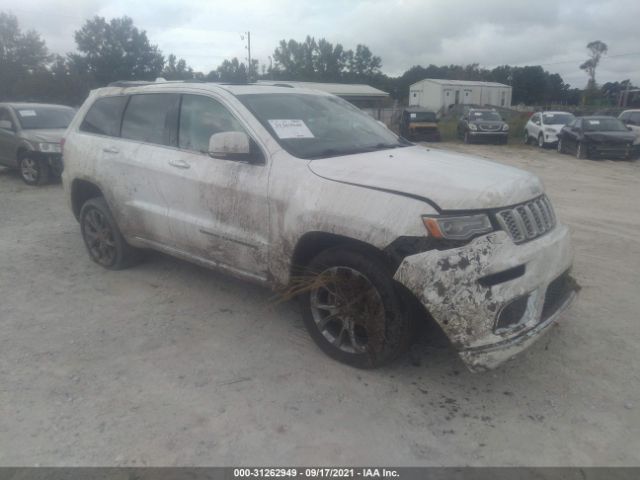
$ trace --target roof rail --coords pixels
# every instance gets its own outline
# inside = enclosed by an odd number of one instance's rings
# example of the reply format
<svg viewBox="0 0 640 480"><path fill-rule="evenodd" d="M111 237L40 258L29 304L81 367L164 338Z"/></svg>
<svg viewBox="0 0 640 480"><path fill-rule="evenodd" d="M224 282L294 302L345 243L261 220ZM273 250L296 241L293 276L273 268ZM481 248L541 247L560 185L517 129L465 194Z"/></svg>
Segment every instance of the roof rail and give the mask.
<svg viewBox="0 0 640 480"><path fill-rule="evenodd" d="M107 85L109 87L125 87L140 86L147 85L155 83L156 82L144 81L114 81L116 82L112 82Z"/></svg>

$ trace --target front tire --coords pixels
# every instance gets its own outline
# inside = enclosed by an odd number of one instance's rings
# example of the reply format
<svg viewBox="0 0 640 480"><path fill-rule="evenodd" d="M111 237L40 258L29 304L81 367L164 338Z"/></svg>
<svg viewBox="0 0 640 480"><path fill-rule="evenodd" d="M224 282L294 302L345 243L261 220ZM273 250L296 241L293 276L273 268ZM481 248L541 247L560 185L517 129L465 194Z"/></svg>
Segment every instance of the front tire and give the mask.
<svg viewBox="0 0 640 480"><path fill-rule="evenodd" d="M557 152L561 154L565 153L563 142L561 137L558 139L557 148Z"/></svg>
<svg viewBox="0 0 640 480"><path fill-rule="evenodd" d="M577 148L576 151L576 158L579 159L588 159L589 157L586 145L585 146L583 142L578 142Z"/></svg>
<svg viewBox="0 0 640 480"><path fill-rule="evenodd" d="M89 199L82 207L79 216L82 236L90 258L99 265L107 269L114 270L123 269L135 263L138 258L138 252L125 241L105 200L101 197Z"/></svg>
<svg viewBox="0 0 640 480"><path fill-rule="evenodd" d="M50 174L49 165L42 159L35 158L31 153L25 153L20 156L18 160L18 166L21 178L27 185L34 186L44 185L48 182Z"/></svg>
<svg viewBox="0 0 640 480"><path fill-rule="evenodd" d="M538 146L540 149L544 149L545 147L545 143L543 133L539 134L537 141Z"/></svg>
<svg viewBox="0 0 640 480"><path fill-rule="evenodd" d="M336 360L358 368L375 368L390 362L408 349L411 335L411 326L407 303L393 280L392 275L376 255L349 248L336 247L325 251L314 258L306 268L304 279L309 285L301 297L305 325L315 343L329 356Z"/></svg>
<svg viewBox="0 0 640 480"><path fill-rule="evenodd" d="M472 140L471 136L467 130L464 134L464 142L465 144L469 144L473 143Z"/></svg>
<svg viewBox="0 0 640 480"><path fill-rule="evenodd" d="M528 145L530 142L530 138L528 133L525 129L524 133L524 137L523 140L524 145Z"/></svg>

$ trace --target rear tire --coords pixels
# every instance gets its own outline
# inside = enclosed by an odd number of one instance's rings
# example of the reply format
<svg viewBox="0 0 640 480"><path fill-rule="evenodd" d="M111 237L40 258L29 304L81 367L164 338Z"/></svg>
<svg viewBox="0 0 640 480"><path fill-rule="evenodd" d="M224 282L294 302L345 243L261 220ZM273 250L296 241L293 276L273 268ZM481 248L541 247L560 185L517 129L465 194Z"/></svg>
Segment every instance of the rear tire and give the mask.
<svg viewBox="0 0 640 480"><path fill-rule="evenodd" d="M27 185L34 186L38 186L46 184L48 182L50 175L50 170L49 166L45 160L36 158L28 152L21 155L18 160L18 168L22 179Z"/></svg>
<svg viewBox="0 0 640 480"><path fill-rule="evenodd" d="M408 349L412 333L409 306L384 263L374 254L346 247L337 247L326 250L315 257L306 268L304 277L307 287L301 297L305 325L315 343L330 357L343 363L360 368L374 368L389 363Z"/></svg>
<svg viewBox="0 0 640 480"><path fill-rule="evenodd" d="M82 236L90 258L99 265L109 270L119 270L131 266L139 260L139 251L128 244L123 237L107 204L103 197L96 197L89 200L82 205L79 218Z"/></svg>

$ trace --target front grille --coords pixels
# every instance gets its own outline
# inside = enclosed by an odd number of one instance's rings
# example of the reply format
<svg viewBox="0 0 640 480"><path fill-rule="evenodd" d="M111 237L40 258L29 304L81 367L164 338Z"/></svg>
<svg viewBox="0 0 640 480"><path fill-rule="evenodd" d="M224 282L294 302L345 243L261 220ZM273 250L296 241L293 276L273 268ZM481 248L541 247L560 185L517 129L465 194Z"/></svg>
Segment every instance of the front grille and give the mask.
<svg viewBox="0 0 640 480"><path fill-rule="evenodd" d="M485 131L497 131L501 129L501 125L486 125L480 124L479 127L480 130Z"/></svg>
<svg viewBox="0 0 640 480"><path fill-rule="evenodd" d="M517 244L532 240L541 236L553 229L556 221L552 206L547 197L543 195L533 200L501 211L496 214L496 218L501 227L509 234L513 241Z"/></svg>

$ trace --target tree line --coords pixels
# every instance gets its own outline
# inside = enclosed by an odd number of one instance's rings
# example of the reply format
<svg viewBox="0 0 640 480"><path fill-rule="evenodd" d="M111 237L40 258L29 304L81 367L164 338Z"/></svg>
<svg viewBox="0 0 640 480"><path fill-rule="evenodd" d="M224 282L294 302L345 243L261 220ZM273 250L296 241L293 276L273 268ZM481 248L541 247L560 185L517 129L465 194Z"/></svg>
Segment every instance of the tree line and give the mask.
<svg viewBox="0 0 640 480"><path fill-rule="evenodd" d="M80 105L90 90L118 80L153 80L159 76L169 80L191 80L233 82L262 79L278 80L357 83L365 83L389 92L394 99L406 103L410 85L425 78L491 81L512 85L512 102L533 105L560 103L575 105L583 101L585 91L571 87L557 74L550 73L539 66L501 66L488 70L477 65L413 66L397 78L382 74L382 59L372 53L366 45L358 44L354 50L344 48L342 44L307 36L304 41L281 40L266 65L253 60L251 66L235 57L225 60L215 69L207 73L197 72L173 54L166 56L149 41L145 31L137 28L129 16L108 20L97 16L87 21L73 34L78 51L65 56L51 54L36 31L21 31L16 16L0 12L0 100L18 100L52 102L73 105ZM626 85L623 81L603 85L597 96L614 98ZM592 96L595 88L595 69L600 58L592 58L582 67L589 75L589 88ZM598 45L600 56L607 51Z"/></svg>

